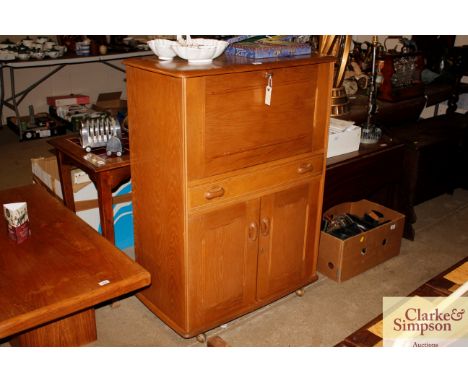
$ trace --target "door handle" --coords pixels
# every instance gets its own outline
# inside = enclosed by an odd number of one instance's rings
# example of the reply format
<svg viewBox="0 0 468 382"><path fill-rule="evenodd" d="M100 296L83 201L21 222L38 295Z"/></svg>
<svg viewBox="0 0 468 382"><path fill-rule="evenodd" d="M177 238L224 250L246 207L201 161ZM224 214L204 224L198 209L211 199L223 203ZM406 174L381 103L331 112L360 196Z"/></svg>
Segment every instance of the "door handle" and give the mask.
<svg viewBox="0 0 468 382"><path fill-rule="evenodd" d="M263 236L267 236L269 234L270 230L270 219L267 217L265 217L261 219L260 226L260 231Z"/></svg>
<svg viewBox="0 0 468 382"><path fill-rule="evenodd" d="M297 171L300 175L301 174L313 171L314 169L312 162L305 162L307 163L302 163L297 169Z"/></svg>
<svg viewBox="0 0 468 382"><path fill-rule="evenodd" d="M214 186L204 193L205 199L210 200L219 197L223 196L225 192L224 188L220 186Z"/></svg>
<svg viewBox="0 0 468 382"><path fill-rule="evenodd" d="M256 241L258 237L258 230L257 223L255 222L251 222L248 229L248 236L249 240L254 241Z"/></svg>

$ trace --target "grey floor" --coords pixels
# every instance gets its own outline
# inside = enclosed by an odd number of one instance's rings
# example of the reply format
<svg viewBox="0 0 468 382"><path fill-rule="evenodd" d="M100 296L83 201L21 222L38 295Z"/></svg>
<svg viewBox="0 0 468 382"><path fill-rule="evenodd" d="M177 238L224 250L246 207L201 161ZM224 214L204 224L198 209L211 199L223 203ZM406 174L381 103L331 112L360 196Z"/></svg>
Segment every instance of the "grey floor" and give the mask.
<svg viewBox="0 0 468 382"><path fill-rule="evenodd" d="M382 312L382 296L404 296L426 281L467 255L468 250L468 190L457 189L453 195L444 195L417 206L416 241L403 240L400 255L348 281L339 284L320 275L319 280L305 288L305 294L302 298L292 294L265 307L208 332L207 336L220 335L230 346L298 346L303 347L332 346ZM121 300L113 306L106 305L96 310L98 340L88 346L119 346L180 347L203 346L194 339L183 339L151 313L135 296ZM19 143L15 135L6 127L0 131L0 189L31 183L30 158L50 155L46 139ZM128 255L133 256L132 249L128 249ZM8 342L0 345L8 347Z"/></svg>

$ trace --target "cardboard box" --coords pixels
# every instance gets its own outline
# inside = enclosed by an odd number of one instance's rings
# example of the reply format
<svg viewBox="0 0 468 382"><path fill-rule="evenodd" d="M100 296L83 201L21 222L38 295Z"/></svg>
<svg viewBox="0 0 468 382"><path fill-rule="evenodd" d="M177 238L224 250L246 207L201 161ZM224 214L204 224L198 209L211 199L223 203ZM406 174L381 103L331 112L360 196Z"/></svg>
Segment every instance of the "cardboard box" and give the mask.
<svg viewBox="0 0 468 382"><path fill-rule="evenodd" d="M339 282L347 280L399 254L404 224L405 216L395 211L375 203L366 200L344 203L331 208L323 215L338 215L346 213L351 213L361 217L372 210L380 211L384 216L384 220L390 219L389 222L355 236L342 240L325 232L321 231L317 268L319 272L332 279Z"/></svg>
<svg viewBox="0 0 468 382"><path fill-rule="evenodd" d="M115 244L118 248L123 249L130 247L134 245L133 223L133 213L131 195L131 180L118 188L113 194L114 226ZM72 182L74 195L76 214L96 230L101 233L99 210L99 204L97 198L97 191L94 185L90 180L86 173L79 169L72 170ZM42 185L52 194L61 199L63 198L57 163L55 156L52 157L31 158L33 178L35 182Z"/></svg>
<svg viewBox="0 0 468 382"><path fill-rule="evenodd" d="M331 134L329 134L327 154L327 158L359 150L360 143L361 129L360 127L356 127L352 130L346 130L342 132Z"/></svg>
<svg viewBox="0 0 468 382"><path fill-rule="evenodd" d="M102 93L98 95L98 98L96 102L96 106L103 109L110 108L116 108L120 107L121 103L121 99L120 99L122 92L118 92Z"/></svg>
<svg viewBox="0 0 468 382"><path fill-rule="evenodd" d="M102 111L106 112L115 117L119 111L125 111L127 108L127 101L120 99L122 92L113 92L109 93L103 93L99 94L98 98L93 108L97 111Z"/></svg>
<svg viewBox="0 0 468 382"><path fill-rule="evenodd" d="M78 95L71 94L69 95L55 96L51 96L47 97L47 104L50 106L57 106L55 107L61 106L76 105L80 105L89 104L90 100L89 96L85 95L78 94Z"/></svg>

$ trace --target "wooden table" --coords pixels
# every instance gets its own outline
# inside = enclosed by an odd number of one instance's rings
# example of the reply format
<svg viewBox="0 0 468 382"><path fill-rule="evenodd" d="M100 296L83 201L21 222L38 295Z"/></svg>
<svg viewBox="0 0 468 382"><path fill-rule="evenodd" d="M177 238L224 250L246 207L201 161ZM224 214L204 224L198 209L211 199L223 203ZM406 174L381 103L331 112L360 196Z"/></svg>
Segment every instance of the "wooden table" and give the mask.
<svg viewBox="0 0 468 382"><path fill-rule="evenodd" d="M365 199L378 203L402 213L406 215L404 237L413 239L414 235L411 223L414 221L412 212L406 209L402 195L402 186L404 170L404 159L405 145L384 136L377 144L360 145L359 151L328 158L327 161L323 207L323 212L340 203Z"/></svg>
<svg viewBox="0 0 468 382"><path fill-rule="evenodd" d="M9 338L12 344L24 346L77 346L96 340L96 326L93 306L144 287L150 284L150 276L148 272L125 255L38 185L31 185L12 189L0 191L0 206L6 203L26 201L28 205L28 211L32 235L21 245L8 238L6 221L2 216L0 224L0 339Z"/></svg>
<svg viewBox="0 0 468 382"><path fill-rule="evenodd" d="M114 231L112 197L112 190L130 178L130 157L128 149L128 140L122 139L123 143L124 151L121 157L107 157L105 153L105 148L92 151L106 162L104 165L99 166L86 159L88 153L80 146L78 135L54 138L48 141L56 150L57 160L65 206L75 212L75 207L71 174L71 170L77 167L86 172L97 188L101 228L103 236L113 243L115 242L114 235Z"/></svg>

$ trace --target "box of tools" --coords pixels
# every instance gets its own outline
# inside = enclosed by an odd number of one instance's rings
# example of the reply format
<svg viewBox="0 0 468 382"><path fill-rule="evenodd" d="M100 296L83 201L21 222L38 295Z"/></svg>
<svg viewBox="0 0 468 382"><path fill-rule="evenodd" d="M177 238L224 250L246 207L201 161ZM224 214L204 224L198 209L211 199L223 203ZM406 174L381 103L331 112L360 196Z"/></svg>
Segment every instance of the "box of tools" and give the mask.
<svg viewBox="0 0 468 382"><path fill-rule="evenodd" d="M331 208L323 214L317 269L322 274L338 282L347 280L399 254L404 224L405 216L393 210L367 200L363 200L356 202L349 202L340 204Z"/></svg>

